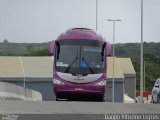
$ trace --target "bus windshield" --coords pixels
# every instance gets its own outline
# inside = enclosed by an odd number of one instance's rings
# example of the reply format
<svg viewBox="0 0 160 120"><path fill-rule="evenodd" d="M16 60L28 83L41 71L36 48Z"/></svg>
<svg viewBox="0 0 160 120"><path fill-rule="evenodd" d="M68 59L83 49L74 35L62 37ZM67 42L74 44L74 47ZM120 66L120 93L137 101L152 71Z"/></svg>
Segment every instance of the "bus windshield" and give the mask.
<svg viewBox="0 0 160 120"><path fill-rule="evenodd" d="M61 72L75 74L80 74L84 75L91 74L96 74L101 73L104 71L105 63L105 56L104 43L99 41L83 40L62 40L57 42L56 43L57 49L55 63L55 67L58 72Z"/></svg>

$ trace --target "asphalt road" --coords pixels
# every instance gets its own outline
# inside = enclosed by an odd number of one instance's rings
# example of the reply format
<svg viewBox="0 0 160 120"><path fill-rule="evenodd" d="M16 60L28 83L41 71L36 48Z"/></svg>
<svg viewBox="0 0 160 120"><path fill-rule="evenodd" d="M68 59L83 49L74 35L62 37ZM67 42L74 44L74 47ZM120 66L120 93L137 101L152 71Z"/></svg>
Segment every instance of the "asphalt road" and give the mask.
<svg viewBox="0 0 160 120"><path fill-rule="evenodd" d="M154 113L160 114L160 104L146 104L148 103L140 104L132 104L128 103L128 104L119 103L115 103L97 102L71 102L53 101L34 102L16 101L17 100L7 101L1 100L0 103L0 113L11 113L30 114L96 114L115 113L132 113L130 114L139 113L141 114L144 113L156 114Z"/></svg>
<svg viewBox="0 0 160 120"><path fill-rule="evenodd" d="M33 102L18 101L14 100L10 101L5 101L1 100L0 103L0 120L6 120L7 116L11 118L7 120L13 120L13 116L14 118L15 116L14 120L54 120L60 120L58 119L65 120L90 120L105 119L105 115L108 114L156 114L160 114L160 104L135 104L137 103L131 104L116 103L96 102L74 102L68 101L70 102L53 101ZM159 116L157 120L159 120L160 116Z"/></svg>

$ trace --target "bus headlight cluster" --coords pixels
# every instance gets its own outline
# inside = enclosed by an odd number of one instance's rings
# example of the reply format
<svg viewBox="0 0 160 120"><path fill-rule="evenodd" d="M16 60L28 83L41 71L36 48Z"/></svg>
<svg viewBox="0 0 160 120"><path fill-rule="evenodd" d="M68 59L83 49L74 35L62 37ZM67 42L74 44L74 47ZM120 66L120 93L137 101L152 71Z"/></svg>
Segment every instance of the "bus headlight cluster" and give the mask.
<svg viewBox="0 0 160 120"><path fill-rule="evenodd" d="M55 79L53 79L53 83L55 84L59 84L63 85L64 83L59 80Z"/></svg>
<svg viewBox="0 0 160 120"><path fill-rule="evenodd" d="M105 86L106 85L106 81L104 80L102 81L101 81L95 84L97 86Z"/></svg>

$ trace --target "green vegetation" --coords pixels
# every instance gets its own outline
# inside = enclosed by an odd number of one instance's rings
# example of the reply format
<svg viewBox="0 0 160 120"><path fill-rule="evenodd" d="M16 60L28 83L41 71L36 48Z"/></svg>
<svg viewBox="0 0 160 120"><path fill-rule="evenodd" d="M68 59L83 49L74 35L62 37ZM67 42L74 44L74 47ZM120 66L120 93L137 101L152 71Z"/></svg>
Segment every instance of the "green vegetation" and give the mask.
<svg viewBox="0 0 160 120"><path fill-rule="evenodd" d="M11 43L7 41L9 40L4 40L3 43L0 43L0 56L50 56L50 54L48 50L49 48L49 42L47 43ZM145 68L146 90L151 90L156 79L160 77L160 43L146 43L145 41L144 46L144 54ZM130 57L132 61L136 72L137 80L137 90L139 90L139 83L140 76L139 78L140 72L140 44L138 43L127 43L125 44L116 44L115 47L115 51L116 51L115 55L118 57Z"/></svg>
<svg viewBox="0 0 160 120"><path fill-rule="evenodd" d="M0 43L0 56L49 56L50 54L48 50L49 48L49 43L12 43L4 41L2 42L4 43Z"/></svg>
<svg viewBox="0 0 160 120"><path fill-rule="evenodd" d="M160 77L160 47L160 43L148 43L144 42L144 58L145 74L146 86L146 90L151 90L153 86L156 79ZM117 58L118 57L130 57L132 61L136 72L136 76L137 90L139 90L140 78L140 44L138 43L127 43L125 44L117 44L115 49Z"/></svg>

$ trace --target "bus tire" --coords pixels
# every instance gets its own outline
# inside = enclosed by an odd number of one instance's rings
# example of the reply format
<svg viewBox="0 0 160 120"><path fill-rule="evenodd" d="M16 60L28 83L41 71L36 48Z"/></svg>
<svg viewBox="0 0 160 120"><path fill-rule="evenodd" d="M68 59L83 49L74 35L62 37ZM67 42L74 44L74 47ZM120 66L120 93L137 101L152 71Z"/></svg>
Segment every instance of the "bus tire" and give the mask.
<svg viewBox="0 0 160 120"><path fill-rule="evenodd" d="M59 100L56 96L56 101L60 101Z"/></svg>
<svg viewBox="0 0 160 120"><path fill-rule="evenodd" d="M105 96L101 97L97 100L100 102L105 102Z"/></svg>

